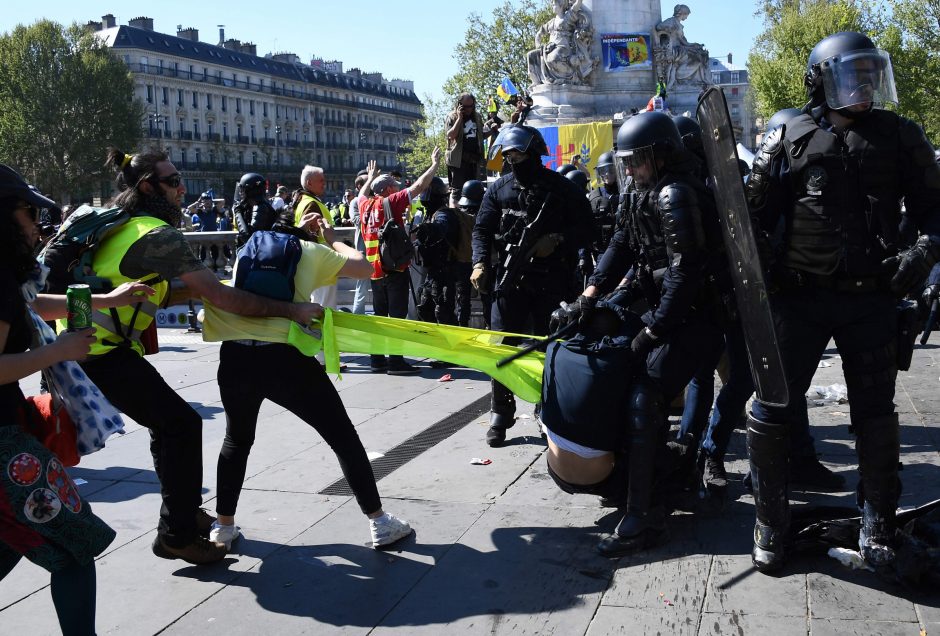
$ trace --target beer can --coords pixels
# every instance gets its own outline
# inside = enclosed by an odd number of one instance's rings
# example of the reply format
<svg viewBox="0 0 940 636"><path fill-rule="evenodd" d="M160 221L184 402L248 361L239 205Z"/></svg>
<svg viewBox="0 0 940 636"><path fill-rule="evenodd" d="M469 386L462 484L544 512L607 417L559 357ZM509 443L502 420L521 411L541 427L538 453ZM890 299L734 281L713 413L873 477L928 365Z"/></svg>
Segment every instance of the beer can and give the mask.
<svg viewBox="0 0 940 636"><path fill-rule="evenodd" d="M66 292L67 314L67 326L69 331L74 331L92 326L92 309L91 292L90 287L86 284L74 284L68 286Z"/></svg>

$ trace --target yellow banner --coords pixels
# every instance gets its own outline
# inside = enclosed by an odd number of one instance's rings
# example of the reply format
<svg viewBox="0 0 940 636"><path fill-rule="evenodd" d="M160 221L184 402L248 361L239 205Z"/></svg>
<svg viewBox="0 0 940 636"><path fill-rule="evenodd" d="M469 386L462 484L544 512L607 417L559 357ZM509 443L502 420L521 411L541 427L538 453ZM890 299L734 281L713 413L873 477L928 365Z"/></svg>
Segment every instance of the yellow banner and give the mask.
<svg viewBox="0 0 940 636"><path fill-rule="evenodd" d="M598 157L602 154L612 150L613 146L612 121L579 124L563 125L558 127L558 146L562 151L562 155L559 159L558 164L571 163L574 155L580 155L582 163L590 173L592 188L600 186L596 179L595 169Z"/></svg>

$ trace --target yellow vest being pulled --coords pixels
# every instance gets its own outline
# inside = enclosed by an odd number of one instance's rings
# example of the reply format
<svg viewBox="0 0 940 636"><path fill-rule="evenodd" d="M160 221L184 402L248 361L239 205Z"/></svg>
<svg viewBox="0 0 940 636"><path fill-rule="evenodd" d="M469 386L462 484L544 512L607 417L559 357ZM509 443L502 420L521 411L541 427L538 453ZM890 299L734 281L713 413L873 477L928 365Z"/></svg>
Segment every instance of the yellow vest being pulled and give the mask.
<svg viewBox="0 0 940 636"><path fill-rule="evenodd" d="M157 309L166 297L170 282L161 280L149 283L157 292L152 296L143 298L139 303L117 308L92 311L92 323L96 330L96 343L91 347L90 356L101 356L120 346L130 346L142 356L144 351L139 335L152 323ZM168 224L156 218L148 216L135 216L119 227L104 240L94 256L92 266L97 276L108 279L114 288L127 281L139 280L126 277L120 271L121 261L132 245L154 229ZM65 320L58 320L59 331L66 329ZM141 282L148 282L146 277Z"/></svg>

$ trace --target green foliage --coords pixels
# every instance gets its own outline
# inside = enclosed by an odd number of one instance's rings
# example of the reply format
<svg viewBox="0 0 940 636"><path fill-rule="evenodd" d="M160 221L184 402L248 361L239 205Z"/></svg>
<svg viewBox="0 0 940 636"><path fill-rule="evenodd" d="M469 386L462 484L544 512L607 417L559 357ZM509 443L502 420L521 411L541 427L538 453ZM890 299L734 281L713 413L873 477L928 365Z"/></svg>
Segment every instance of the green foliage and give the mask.
<svg viewBox="0 0 940 636"><path fill-rule="evenodd" d="M764 0L758 13L764 16L765 29L758 37L748 59L749 78L755 98L758 115L766 118L782 108L801 107L808 101L803 81L808 57L816 43L828 35L840 31L865 31L869 13L867 3L850 0Z"/></svg>
<svg viewBox="0 0 940 636"><path fill-rule="evenodd" d="M554 16L550 2L546 0L523 0L515 2L505 0L504 4L494 10L490 20L485 20L478 12L468 15L468 27L461 42L457 45L454 55L460 70L445 82L444 91L453 101L447 105L451 108L458 95L465 92L473 93L478 98L478 111L482 113L490 96L495 96L496 87L507 76L520 91L525 90L529 82L526 57L526 53L535 48L535 35L539 27Z"/></svg>
<svg viewBox="0 0 940 636"><path fill-rule="evenodd" d="M113 145L129 151L136 149L141 137L142 104L133 100L133 80L125 64L111 55L110 49L79 24L66 28L52 21L41 20L30 26L18 26L11 32L0 35L0 160L21 171L27 179L60 201L66 202L74 195L87 195L110 177L103 167L106 146Z"/></svg>
<svg viewBox="0 0 940 636"><path fill-rule="evenodd" d="M876 21L875 40L879 46L890 53L899 96L899 113L919 123L935 146L940 144L940 0L889 0L890 13L880 14Z"/></svg>
<svg viewBox="0 0 940 636"><path fill-rule="evenodd" d="M422 118L413 124L413 134L407 138L403 145L403 149L398 158L404 165L408 175L416 176L424 172L430 164L430 157L435 145L441 149L442 157L438 171L439 176L446 177L446 164L443 160L443 153L447 146L444 125L444 120L448 111L443 102L435 99L426 94L423 101Z"/></svg>

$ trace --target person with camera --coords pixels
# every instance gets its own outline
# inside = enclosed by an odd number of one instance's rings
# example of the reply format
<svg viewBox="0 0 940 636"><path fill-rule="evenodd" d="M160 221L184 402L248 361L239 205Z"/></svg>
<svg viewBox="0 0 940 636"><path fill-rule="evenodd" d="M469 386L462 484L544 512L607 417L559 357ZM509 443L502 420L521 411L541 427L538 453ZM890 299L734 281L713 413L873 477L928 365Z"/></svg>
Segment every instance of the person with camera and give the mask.
<svg viewBox="0 0 940 636"><path fill-rule="evenodd" d="M467 180L478 179L480 167L484 153L484 126L482 118L476 110L476 99L472 94L464 93L457 100L454 111L447 115L445 126L448 143L445 160L447 164L448 180L451 191L459 191Z"/></svg>
<svg viewBox="0 0 940 636"><path fill-rule="evenodd" d="M472 264L471 284L479 291L493 290L495 301L492 308L491 323L494 330L547 335L551 312L562 302L575 296L572 273L578 263L578 252L589 245L592 234L591 211L587 199L574 183L543 165L541 158L550 153L539 130L528 126L504 126L490 150L494 158L499 152L512 171L495 181L485 192L472 234ZM506 432L515 423L515 397L504 385L492 380L490 427L486 434L486 442L494 448L505 444ZM508 256L494 267L489 264L493 248Z"/></svg>

